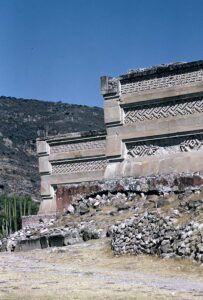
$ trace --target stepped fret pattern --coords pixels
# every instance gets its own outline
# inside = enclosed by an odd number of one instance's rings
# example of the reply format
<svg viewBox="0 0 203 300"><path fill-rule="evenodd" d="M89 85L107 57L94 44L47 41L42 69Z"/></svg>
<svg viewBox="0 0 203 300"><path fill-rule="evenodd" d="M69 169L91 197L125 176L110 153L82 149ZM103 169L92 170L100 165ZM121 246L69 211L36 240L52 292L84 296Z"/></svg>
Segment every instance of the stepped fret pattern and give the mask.
<svg viewBox="0 0 203 300"><path fill-rule="evenodd" d="M126 95L139 92L156 89L167 88L171 87L184 85L188 85L192 83L201 82L203 81L203 69L198 71L191 72L180 74L171 75L159 77L154 78L150 79L137 81L140 79L136 78L135 78L129 81L124 81L121 86L121 95Z"/></svg>
<svg viewBox="0 0 203 300"><path fill-rule="evenodd" d="M85 172L96 171L100 171L104 170L107 164L107 160L97 160L93 161L88 161L69 163L53 164L52 167L52 174L63 174L72 173Z"/></svg>
<svg viewBox="0 0 203 300"><path fill-rule="evenodd" d="M78 151L92 149L105 149L105 140L96 140L92 141L82 142L76 143L64 144L51 146L51 153L57 153L73 151Z"/></svg>
<svg viewBox="0 0 203 300"><path fill-rule="evenodd" d="M193 114L196 113L202 113L203 111L203 98L199 97L189 101L172 102L153 104L143 106L145 107L140 108L140 106L128 108L124 109L125 115L125 123L128 124L145 121L150 120L157 120L157 119L173 117Z"/></svg>
<svg viewBox="0 0 203 300"><path fill-rule="evenodd" d="M132 143L126 145L127 147L127 157L131 159L131 158L135 158L158 155L164 155L177 153L182 152L189 152L194 151L203 150L203 134L199 135L194 135L187 137L181 137L167 138L158 140L154 140Z"/></svg>
<svg viewBox="0 0 203 300"><path fill-rule="evenodd" d="M130 148L128 152L128 156L131 157L138 157L149 156L154 155L154 154L159 148L158 146L150 145L141 144L139 145L135 145Z"/></svg>

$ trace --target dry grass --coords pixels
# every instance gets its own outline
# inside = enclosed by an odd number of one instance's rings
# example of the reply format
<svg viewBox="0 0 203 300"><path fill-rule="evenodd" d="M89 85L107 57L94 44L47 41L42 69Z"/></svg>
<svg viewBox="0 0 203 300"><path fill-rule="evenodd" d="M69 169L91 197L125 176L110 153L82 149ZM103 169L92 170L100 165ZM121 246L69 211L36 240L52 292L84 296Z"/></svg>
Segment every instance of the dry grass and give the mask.
<svg viewBox="0 0 203 300"><path fill-rule="evenodd" d="M44 300L77 299L101 299L126 300L131 299L146 300L144 299L170 300L168 299L183 300L203 299L203 268L197 263L185 259L176 259L164 260L157 257L147 256L125 256L117 257L113 256L110 246L110 240L106 238L99 240L89 241L85 243L56 249L36 250L31 252L10 254L6 253L0 253L0 300L20 299L25 300L46 299ZM59 220L57 226L64 226L71 223L77 224L81 222L93 220L96 228L105 228L117 221L121 221L134 215L135 210L124 210L120 212L116 212L116 206L109 206L102 207L102 211L97 212L93 209L87 214L80 216L71 215L65 216ZM161 208L162 212L167 212L179 206L179 200L175 198L169 203ZM186 224L189 220L189 215L185 212L178 219L179 224ZM191 195L191 201L197 201L201 195L200 194ZM146 210L145 203L141 202L139 210L140 213ZM203 216L199 211L197 216L191 215L194 220ZM114 211L116 214L109 214ZM134 205L133 202L128 205Z"/></svg>
<svg viewBox="0 0 203 300"><path fill-rule="evenodd" d="M189 214L185 214L187 213L184 214L177 218L177 224L181 225L185 225L191 221L191 215Z"/></svg>
<svg viewBox="0 0 203 300"><path fill-rule="evenodd" d="M43 299L47 300L60 299L143 299L185 299L203 299L203 269L197 264L190 261L182 260L162 260L156 257L144 256L130 256L114 257L110 249L110 243L108 239L104 239L62 248L54 252L54 250L39 250L30 252L13 254L0 254L0 299L4 300L11 299ZM202 291L193 289L195 284L202 287Z"/></svg>

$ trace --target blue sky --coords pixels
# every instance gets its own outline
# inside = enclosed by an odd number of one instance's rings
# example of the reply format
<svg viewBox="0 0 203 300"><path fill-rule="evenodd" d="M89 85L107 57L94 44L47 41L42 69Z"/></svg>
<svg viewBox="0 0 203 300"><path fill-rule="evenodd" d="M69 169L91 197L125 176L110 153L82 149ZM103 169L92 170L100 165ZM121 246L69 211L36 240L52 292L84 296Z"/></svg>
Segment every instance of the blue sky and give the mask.
<svg viewBox="0 0 203 300"><path fill-rule="evenodd" d="M163 63L198 60L203 59L203 0L197 0L53 0L0 0L0 95L82 104L94 106L103 106L103 101L100 95L100 76L104 75L115 76L126 73L129 69L149 66Z"/></svg>

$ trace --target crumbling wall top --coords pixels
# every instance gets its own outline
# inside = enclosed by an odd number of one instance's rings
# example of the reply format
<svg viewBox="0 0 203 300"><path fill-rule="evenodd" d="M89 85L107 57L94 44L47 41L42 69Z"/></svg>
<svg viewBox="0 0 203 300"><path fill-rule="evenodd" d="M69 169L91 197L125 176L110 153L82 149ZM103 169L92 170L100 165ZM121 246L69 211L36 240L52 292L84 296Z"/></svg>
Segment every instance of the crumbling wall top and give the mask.
<svg viewBox="0 0 203 300"><path fill-rule="evenodd" d="M41 137L37 138L37 141L47 141L48 143L51 142L56 142L64 140L71 140L81 138L99 137L106 136L106 130L94 130L90 131L74 132L73 132L65 134L61 134L54 136Z"/></svg>
<svg viewBox="0 0 203 300"><path fill-rule="evenodd" d="M157 74L157 75L160 74L171 72L173 71L188 72L191 70L202 68L203 68L203 60L198 60L200 61L186 62L180 62L165 64L143 68L136 69L132 69L126 74L121 75L119 76L120 80L124 79L128 79L136 77L147 76Z"/></svg>

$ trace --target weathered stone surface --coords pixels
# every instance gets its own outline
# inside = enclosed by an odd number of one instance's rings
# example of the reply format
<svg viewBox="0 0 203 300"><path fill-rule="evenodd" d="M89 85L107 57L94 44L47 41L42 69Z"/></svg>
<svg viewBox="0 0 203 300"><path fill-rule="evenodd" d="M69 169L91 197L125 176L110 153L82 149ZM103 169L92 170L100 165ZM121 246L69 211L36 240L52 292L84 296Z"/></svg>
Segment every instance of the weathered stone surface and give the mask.
<svg viewBox="0 0 203 300"><path fill-rule="evenodd" d="M43 216L41 216L38 214L39 215L23 216L22 219L22 228L32 228L36 226L37 227L41 225L42 227L43 225L44 224L51 224L56 217L56 214L50 215L43 214Z"/></svg>
<svg viewBox="0 0 203 300"><path fill-rule="evenodd" d="M142 253L147 254L156 254L164 258L177 257L188 257L196 260L202 263L203 261L203 233L201 229L202 224L196 223L192 221L184 225L176 225L176 219L170 216L162 215L156 212L152 212L150 213L145 213L142 215L137 215L114 226L112 230L112 247L114 254L118 255L130 253L133 254L138 254Z"/></svg>
<svg viewBox="0 0 203 300"><path fill-rule="evenodd" d="M7 239L6 238L2 238L4 239L0 240L0 252L3 252L7 250Z"/></svg>
<svg viewBox="0 0 203 300"><path fill-rule="evenodd" d="M18 240L16 240L13 238L12 238L8 240L6 245L6 249L8 252L12 252L15 251L16 245L17 247Z"/></svg>
<svg viewBox="0 0 203 300"><path fill-rule="evenodd" d="M36 249L41 249L41 243L40 238L37 238L33 239L25 239L21 240L17 243L15 251L30 251Z"/></svg>
<svg viewBox="0 0 203 300"><path fill-rule="evenodd" d="M99 193L82 194L74 195L74 213L56 217L55 219L43 220L37 226L25 228L9 236L7 242L7 251L15 251L19 250L24 251L31 249L51 247L66 246L87 241L88 240L101 238L107 236L112 238L112 246L115 254L125 254L123 253L158 255L164 258L177 257L187 257L201 262L203 254L202 240L203 228L202 220L203 212L203 191L202 186L192 186L188 185L191 181L183 180L185 185L175 186L175 192L173 183L178 181L172 176L160 179L144 178L137 181L134 179L123 180L123 185L121 190L121 181L115 185L115 180L108 183L111 188L111 192L101 188ZM89 212L81 215L80 210L83 206L88 208ZM117 188L120 192L115 192ZM20 248L21 243L24 247Z"/></svg>
<svg viewBox="0 0 203 300"><path fill-rule="evenodd" d="M43 249L49 247L48 240L46 236L41 236L40 239L41 248Z"/></svg>
<svg viewBox="0 0 203 300"><path fill-rule="evenodd" d="M40 209L40 213L51 213L55 212L64 213L68 211L67 207L72 203L73 194L68 194L56 186L68 184L77 184L81 182L95 182L103 181L103 187L106 180L123 180L130 177L137 178L151 176L164 176L171 173L176 174L180 173L191 174L191 178L187 176L177 178L177 186L196 185L203 185L203 178L197 173L203 171L203 127L202 123L203 113L203 61L165 65L141 70L134 70L130 73L113 78L104 75L101 79L101 91L104 98L104 116L106 127L106 132L77 133L38 140L39 167L41 175L41 193L43 200ZM158 204L160 208L162 204L160 200Z"/></svg>
<svg viewBox="0 0 203 300"><path fill-rule="evenodd" d="M60 234L56 234L49 236L49 246L52 247L60 247L64 245L64 236Z"/></svg>
<svg viewBox="0 0 203 300"><path fill-rule="evenodd" d="M203 183L203 172L198 172L200 173L182 174L171 173L167 175L153 176L137 178L130 177L116 180L111 180L97 181L79 184L61 185L57 188L57 200L58 202L62 201L60 207L64 206L64 210L68 209L69 204L73 205L75 212L80 213L80 208L82 213L87 213L91 207L96 208L102 206L102 203L106 201L106 198L111 198L111 202L113 201L117 202L117 206L121 205L126 205L126 197L125 192L135 192L134 197L145 197L143 193L148 193L147 198L150 202L156 203L159 208L164 204L170 203L176 199L176 195L172 191L177 193L198 189ZM112 197L108 197L108 193L117 193ZM161 194L170 196L164 198L159 196ZM93 197L97 193L97 199Z"/></svg>

